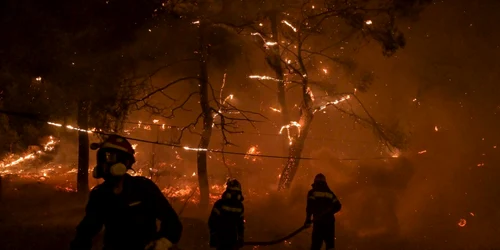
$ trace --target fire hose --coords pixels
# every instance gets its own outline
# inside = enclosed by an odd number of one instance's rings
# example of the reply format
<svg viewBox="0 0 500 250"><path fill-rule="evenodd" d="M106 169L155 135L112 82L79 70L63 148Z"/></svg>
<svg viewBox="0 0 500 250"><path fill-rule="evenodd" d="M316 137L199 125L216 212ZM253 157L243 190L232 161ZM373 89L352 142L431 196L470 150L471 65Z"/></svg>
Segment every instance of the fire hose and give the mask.
<svg viewBox="0 0 500 250"><path fill-rule="evenodd" d="M280 243L293 237L305 229L308 228L306 225L304 225L291 233L281 238L269 241L256 241L244 242L244 245L249 246L265 246L274 245Z"/></svg>
<svg viewBox="0 0 500 250"><path fill-rule="evenodd" d="M248 242L244 242L244 245L249 246L265 246L274 245L280 243L293 237L304 230L308 228L308 226L304 225L299 228L291 233L281 238L269 241L260 241ZM333 211L334 209L333 207L328 209L316 217L320 218ZM315 220L317 220L318 219L313 219L313 224Z"/></svg>

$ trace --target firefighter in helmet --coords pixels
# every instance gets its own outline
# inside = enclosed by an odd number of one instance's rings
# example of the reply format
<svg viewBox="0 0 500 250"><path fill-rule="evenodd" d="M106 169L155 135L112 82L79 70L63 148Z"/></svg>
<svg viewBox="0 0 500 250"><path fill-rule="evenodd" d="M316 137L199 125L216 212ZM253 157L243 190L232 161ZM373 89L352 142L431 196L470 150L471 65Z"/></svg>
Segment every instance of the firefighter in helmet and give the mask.
<svg viewBox="0 0 500 250"><path fill-rule="evenodd" d="M243 247L244 235L244 215L243 196L241 190L241 184L235 179L229 179L226 184L227 185L226 189L221 198L215 202L210 215L208 224L210 232L210 247L215 248L218 250L235 250Z"/></svg>
<svg viewBox="0 0 500 250"><path fill-rule="evenodd" d="M139 250L150 249L169 249L181 239L182 225L178 216L158 187L149 179L143 177L126 174L135 161L133 147L125 138L115 135L110 135L102 144L91 144L91 149L97 150L97 164L93 171L93 177L98 179L103 178L104 182L91 190L83 219L77 227L76 236L69 247L74 250L85 249L91 250L93 237L99 233L104 225L104 249L108 250L121 249ZM161 226L158 232L156 223L157 219L161 221Z"/></svg>
<svg viewBox="0 0 500 250"><path fill-rule="evenodd" d="M309 227L313 224L312 240L311 245L311 250L320 250L324 242L327 250L334 249L335 244L335 219L334 215L341 210L341 204L334 193L330 189L327 184L325 176L321 173L316 175L312 188L308 193L307 201L305 226Z"/></svg>

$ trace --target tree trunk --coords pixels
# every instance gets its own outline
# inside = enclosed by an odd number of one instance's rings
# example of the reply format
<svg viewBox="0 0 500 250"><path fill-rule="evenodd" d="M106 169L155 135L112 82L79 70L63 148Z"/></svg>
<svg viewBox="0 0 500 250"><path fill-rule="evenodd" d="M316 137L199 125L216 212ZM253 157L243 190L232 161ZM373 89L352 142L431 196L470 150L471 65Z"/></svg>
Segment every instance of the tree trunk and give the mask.
<svg viewBox="0 0 500 250"><path fill-rule="evenodd" d="M213 117L211 108L209 103L208 80L208 50L204 35L206 26L206 24L201 20L199 31L200 30L199 38L200 48L200 73L199 86L200 104L203 116L203 130L198 147L202 149L207 149L210 143L212 131ZM208 207L209 201L209 188L207 168L207 151L203 150L199 150L197 153L197 166L200 195L200 207L204 208Z"/></svg>
<svg viewBox="0 0 500 250"><path fill-rule="evenodd" d="M284 78L284 72L281 59L280 46L272 46L271 49L272 53L270 54L268 59L268 63L275 73L276 79L278 79L277 86L277 99L279 104L279 108L281 112L282 122L282 126L288 125L290 122L290 117L286 99L286 88ZM280 42L280 38L278 30L278 11L270 11L269 17L271 25L271 29L273 38L276 42ZM282 135L282 146L284 156L291 149L289 144L289 140L286 133ZM283 166L288 166L288 158L283 161ZM279 191L281 189L278 187Z"/></svg>
<svg viewBox="0 0 500 250"><path fill-rule="evenodd" d="M77 192L80 194L87 194L89 190L88 176L89 168L89 136L87 132L78 131L78 161L77 184ZM88 130L88 102L84 101L79 101L78 106L77 124L80 129Z"/></svg>
<svg viewBox="0 0 500 250"><path fill-rule="evenodd" d="M300 126L298 135L293 137L291 143L289 147L288 157L287 162L281 174L278 187L278 190L288 189L291 185L299 166L301 156L305 145L305 141L307 137L310 127L314 117L313 108L313 102L311 97L309 94L307 86L307 79L303 79L303 88L302 92L304 101L301 108L301 112L299 122Z"/></svg>
<svg viewBox="0 0 500 250"><path fill-rule="evenodd" d="M299 128L300 134L292 138L292 143L289 147L288 158L285 166L281 174L279 183L278 190L289 189L298 169L302 152L304 148L306 139L313 119L313 115L312 112L302 112L299 122L301 125L300 130Z"/></svg>

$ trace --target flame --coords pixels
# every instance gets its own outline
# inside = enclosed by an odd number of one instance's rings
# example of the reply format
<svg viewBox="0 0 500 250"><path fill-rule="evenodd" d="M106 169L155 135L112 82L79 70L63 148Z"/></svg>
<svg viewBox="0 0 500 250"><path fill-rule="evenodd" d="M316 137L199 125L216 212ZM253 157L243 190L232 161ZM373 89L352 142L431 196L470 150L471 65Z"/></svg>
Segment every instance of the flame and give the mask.
<svg viewBox="0 0 500 250"><path fill-rule="evenodd" d="M310 87L307 87L306 92L310 97L312 101L315 101L314 95Z"/></svg>
<svg viewBox="0 0 500 250"><path fill-rule="evenodd" d="M186 146L182 147L186 150L191 151L205 151L205 152L209 150L205 148L193 148Z"/></svg>
<svg viewBox="0 0 500 250"><path fill-rule="evenodd" d="M266 80L270 80L279 82L283 81L269 76L251 75L250 75L249 78L251 79Z"/></svg>
<svg viewBox="0 0 500 250"><path fill-rule="evenodd" d="M293 138L290 133L290 127L296 127L298 130L298 136L300 136L300 129L301 125L297 122L296 121L292 121L290 124L282 126L279 132L279 134L282 134L283 130L286 128L289 141L289 145L292 145L293 141Z"/></svg>
<svg viewBox="0 0 500 250"><path fill-rule="evenodd" d="M260 154L260 151L258 149L258 145L254 145L256 146L251 146L246 153L246 155L244 157L245 159L250 160L253 162L257 161L258 158L254 156Z"/></svg>
<svg viewBox="0 0 500 250"><path fill-rule="evenodd" d="M18 165L29 160L32 160L47 152L53 151L59 140L55 140L53 136L49 136L49 141L42 145L43 149L44 150L38 150L34 152L26 152L25 155L18 158L14 160L12 155L8 156L0 161L0 168L2 168L2 170L0 170L0 174L3 173L11 173L12 171L8 169L5 168L7 168ZM22 170L18 171L22 173Z"/></svg>
<svg viewBox="0 0 500 250"><path fill-rule="evenodd" d="M313 113L318 112L316 111L321 111L325 109L329 106L332 105L336 105L345 101L349 100L352 97L349 95L347 95L339 99L329 102L326 103L313 111Z"/></svg>
<svg viewBox="0 0 500 250"><path fill-rule="evenodd" d="M85 132L90 133L88 134L95 132L92 130L86 130L71 126L72 125L67 125L66 128L72 130L80 131L81 132ZM64 125L57 123L51 122L47 122L47 124L58 127L62 127Z"/></svg>

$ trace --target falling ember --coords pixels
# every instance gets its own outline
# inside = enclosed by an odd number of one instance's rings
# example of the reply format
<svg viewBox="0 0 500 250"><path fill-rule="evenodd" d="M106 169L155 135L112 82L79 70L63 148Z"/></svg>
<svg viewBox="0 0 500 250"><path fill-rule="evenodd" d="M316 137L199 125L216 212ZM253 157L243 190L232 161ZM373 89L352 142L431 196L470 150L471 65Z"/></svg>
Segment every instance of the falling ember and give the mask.
<svg viewBox="0 0 500 250"><path fill-rule="evenodd" d="M281 110L271 107L270 108L272 111L281 113Z"/></svg>
<svg viewBox="0 0 500 250"><path fill-rule="evenodd" d="M474 217L476 215L472 212L470 212L470 215Z"/></svg>
<svg viewBox="0 0 500 250"><path fill-rule="evenodd" d="M288 26L295 32L297 32L297 30L292 24L285 20L283 20L282 23L286 24Z"/></svg>
<svg viewBox="0 0 500 250"><path fill-rule="evenodd" d="M480 163L476 165L478 166L476 167L482 167L486 165L484 163Z"/></svg>
<svg viewBox="0 0 500 250"><path fill-rule="evenodd" d="M418 100L415 98L411 101L416 102Z"/></svg>
<svg viewBox="0 0 500 250"><path fill-rule="evenodd" d="M419 154L423 154L427 152L427 150L423 150L419 152L417 153Z"/></svg>
<svg viewBox="0 0 500 250"><path fill-rule="evenodd" d="M265 45L268 46L274 46L278 44L277 42L266 42Z"/></svg>
<svg viewBox="0 0 500 250"><path fill-rule="evenodd" d="M365 24L370 25L374 24L373 23L371 20L367 20L366 22L365 20Z"/></svg>
<svg viewBox="0 0 500 250"><path fill-rule="evenodd" d="M329 73L327 72L329 71L325 68L323 69L322 69L325 74Z"/></svg>
<svg viewBox="0 0 500 250"><path fill-rule="evenodd" d="M38 76L40 77L36 77L35 80L39 82L41 82L42 78L43 77Z"/></svg>
<svg viewBox="0 0 500 250"><path fill-rule="evenodd" d="M458 225L458 226L463 227L465 227L467 223L467 221L466 220L462 218L462 219L459 220Z"/></svg>
<svg viewBox="0 0 500 250"><path fill-rule="evenodd" d="M262 28L263 24L264 23L259 23L259 27L260 25Z"/></svg>
<svg viewBox="0 0 500 250"><path fill-rule="evenodd" d="M434 129L436 132L439 131L438 127L436 126L435 125Z"/></svg>
<svg viewBox="0 0 500 250"><path fill-rule="evenodd" d="M200 22L198 19L197 21L193 21L192 24L199 24Z"/></svg>
<svg viewBox="0 0 500 250"><path fill-rule="evenodd" d="M133 144L131 145L134 150L137 148L138 144Z"/></svg>
<svg viewBox="0 0 500 250"><path fill-rule="evenodd" d="M196 176L196 172L193 172L192 176Z"/></svg>
<svg viewBox="0 0 500 250"><path fill-rule="evenodd" d="M159 122L160 121L156 119L154 120L153 121L154 124L158 124Z"/></svg>

